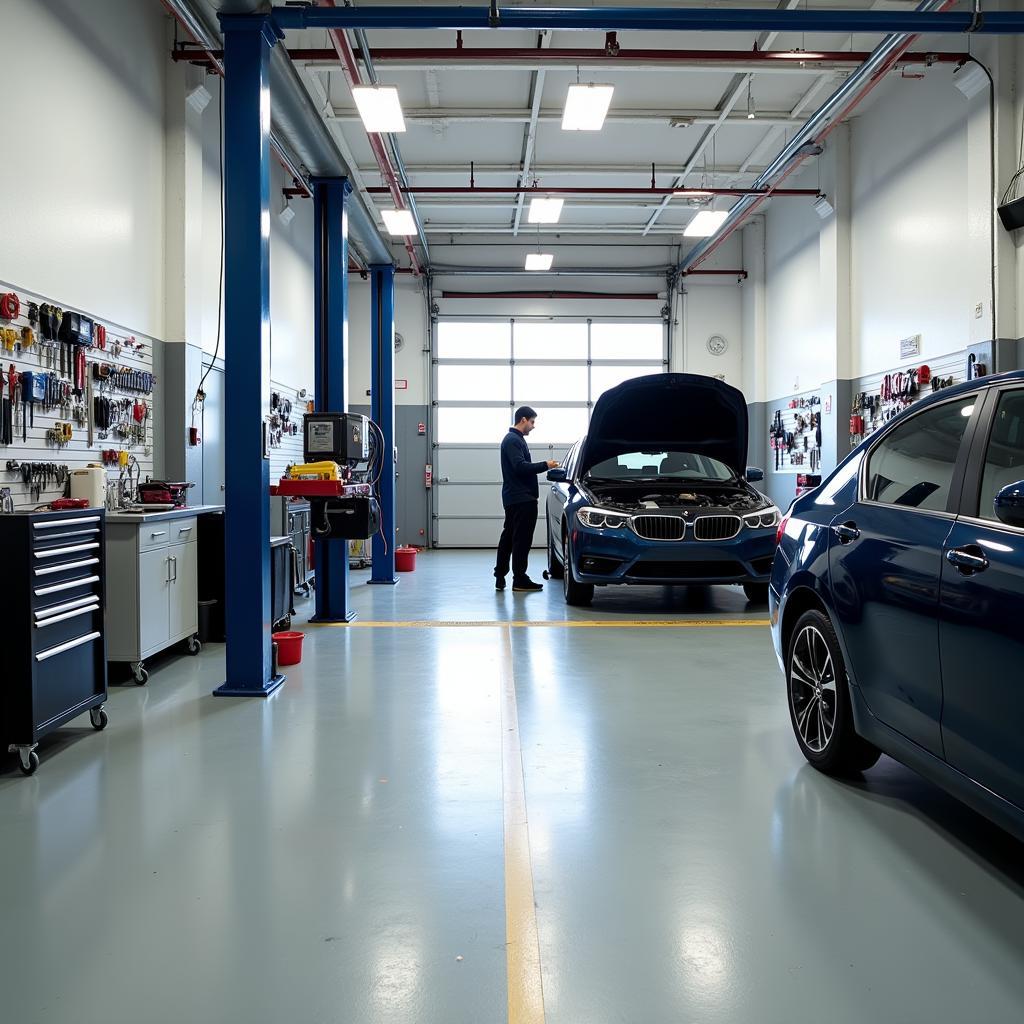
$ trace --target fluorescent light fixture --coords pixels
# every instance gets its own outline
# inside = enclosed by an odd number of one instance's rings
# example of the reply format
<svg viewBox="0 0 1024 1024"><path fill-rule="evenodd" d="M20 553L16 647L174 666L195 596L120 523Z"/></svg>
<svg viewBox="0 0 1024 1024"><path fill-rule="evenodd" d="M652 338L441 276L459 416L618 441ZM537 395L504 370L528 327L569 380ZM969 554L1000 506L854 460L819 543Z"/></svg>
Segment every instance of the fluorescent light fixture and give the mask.
<svg viewBox="0 0 1024 1024"><path fill-rule="evenodd" d="M826 55L824 53L816 51L805 51L800 49L789 51L773 51L771 55L773 59L792 60L798 61L824 59Z"/></svg>
<svg viewBox="0 0 1024 1024"><path fill-rule="evenodd" d="M410 236L419 234L411 210L384 209L381 213L387 229L392 236Z"/></svg>
<svg viewBox="0 0 1024 1024"><path fill-rule="evenodd" d="M817 197L813 204L813 208L820 218L826 219L834 213L834 207L825 195Z"/></svg>
<svg viewBox="0 0 1024 1024"><path fill-rule="evenodd" d="M375 133L392 132L406 132L406 127L399 99L397 88L392 86L354 86L351 91L361 118L367 131Z"/></svg>
<svg viewBox="0 0 1024 1024"><path fill-rule="evenodd" d="M551 269L553 262L553 254L549 253L528 253L525 258L525 270L530 271L546 271Z"/></svg>
<svg viewBox="0 0 1024 1024"><path fill-rule="evenodd" d="M696 214L685 227L683 234L688 237L709 237L717 231L728 215L727 211L717 211L705 210Z"/></svg>
<svg viewBox="0 0 1024 1024"><path fill-rule="evenodd" d="M561 126L563 130L580 131L597 131L601 129L608 111L614 89L612 85L574 84L569 86Z"/></svg>
<svg viewBox="0 0 1024 1024"><path fill-rule="evenodd" d="M528 215L528 223L548 224L555 223L559 221L564 202L563 198L541 197L535 197L531 199Z"/></svg>
<svg viewBox="0 0 1024 1024"><path fill-rule="evenodd" d="M694 189L686 189L673 191L673 196L683 198L712 198L714 194L706 190Z"/></svg>

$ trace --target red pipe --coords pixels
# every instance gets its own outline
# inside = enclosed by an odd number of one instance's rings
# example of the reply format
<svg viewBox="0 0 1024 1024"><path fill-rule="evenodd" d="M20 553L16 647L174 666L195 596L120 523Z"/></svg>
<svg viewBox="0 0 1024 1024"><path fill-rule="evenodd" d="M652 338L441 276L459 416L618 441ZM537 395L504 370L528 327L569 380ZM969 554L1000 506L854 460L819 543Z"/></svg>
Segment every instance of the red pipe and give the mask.
<svg viewBox="0 0 1024 1024"><path fill-rule="evenodd" d="M748 188L701 188L693 189L662 187L657 188L645 187L543 187L518 185L514 186L414 186L402 189L403 193L416 195L503 194L520 194L544 196L551 195L609 195L664 196L679 193L716 196L741 196L751 194L773 194L791 196L819 197L822 193L817 189L755 190ZM389 187L375 187L366 188L367 193L377 194L390 192Z"/></svg>
<svg viewBox="0 0 1024 1024"><path fill-rule="evenodd" d="M182 29L192 36L195 44L206 58L203 62L220 78L224 79L223 51L214 51L206 49L192 34L189 28L180 18L176 10L165 0L160 0L164 7L172 16ZM271 138L271 149L281 165L292 178L295 188L285 190L286 194L312 198L312 192L302 179L295 177L289 161L276 142ZM184 59L178 54L190 52L174 49L171 57L176 60Z"/></svg>
<svg viewBox="0 0 1024 1024"><path fill-rule="evenodd" d="M527 62L560 63L570 66L583 62L613 65L625 62L655 64L676 63L682 66L714 64L769 65L801 64L814 67L826 65L858 66L867 59L870 53L849 51L772 51L693 49L621 49L615 54L605 50L557 48L540 51L534 48L384 48L370 50L373 63L416 62L471 66L481 63ZM940 52L914 52L901 55L894 66L960 62L969 58L969 54ZM334 50L318 48L295 48L287 51L292 60L302 62L328 62L335 60ZM175 60L198 60L198 54L177 49L172 55ZM222 54L220 50L207 55L213 59ZM361 49L353 51L357 58L362 59Z"/></svg>
<svg viewBox="0 0 1024 1024"><path fill-rule="evenodd" d="M558 299L607 300L659 300L659 293L616 293L581 291L493 291L481 292L441 291L441 298L446 299Z"/></svg>
<svg viewBox="0 0 1024 1024"><path fill-rule="evenodd" d="M859 92L852 97L842 109L816 137L808 142L808 146L818 146L834 131L881 81L886 74L895 67L908 47L919 37L914 34L907 39L906 43L885 62ZM777 182L756 200L735 223L731 225L685 273L691 272L711 255L773 194L780 194L776 187L791 175L808 157L810 153L797 157L780 175ZM948 0L939 10L945 10L952 6L955 0Z"/></svg>
<svg viewBox="0 0 1024 1024"><path fill-rule="evenodd" d="M380 134L368 132L367 137L379 168L387 184L382 191L390 193L396 209L401 210L407 209L401 191L397 175L388 156ZM330 29L329 33L337 57L340 61L343 73L350 89L363 84L355 54L344 31L339 29ZM410 258L414 273L421 274L422 270L411 238L406 236L403 241ZM317 0L320 7L336 7L334 0Z"/></svg>

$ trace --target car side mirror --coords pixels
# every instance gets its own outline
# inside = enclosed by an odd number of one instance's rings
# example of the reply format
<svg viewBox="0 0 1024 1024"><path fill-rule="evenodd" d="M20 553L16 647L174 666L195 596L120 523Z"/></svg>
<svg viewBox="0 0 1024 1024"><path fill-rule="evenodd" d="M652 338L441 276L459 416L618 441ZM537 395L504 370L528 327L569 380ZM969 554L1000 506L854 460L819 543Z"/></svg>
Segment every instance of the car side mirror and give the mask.
<svg viewBox="0 0 1024 1024"><path fill-rule="evenodd" d="M1011 484L1001 489L997 494L993 502L995 515L1000 522L1013 527L1024 528L1024 480Z"/></svg>
<svg viewBox="0 0 1024 1024"><path fill-rule="evenodd" d="M747 481L751 483L762 482L764 479L764 472L762 469L753 467L747 467L745 476Z"/></svg>
<svg viewBox="0 0 1024 1024"><path fill-rule="evenodd" d="M552 469L547 472L546 478L549 482L556 483L562 483L567 482L567 475L564 468L559 468L555 469Z"/></svg>

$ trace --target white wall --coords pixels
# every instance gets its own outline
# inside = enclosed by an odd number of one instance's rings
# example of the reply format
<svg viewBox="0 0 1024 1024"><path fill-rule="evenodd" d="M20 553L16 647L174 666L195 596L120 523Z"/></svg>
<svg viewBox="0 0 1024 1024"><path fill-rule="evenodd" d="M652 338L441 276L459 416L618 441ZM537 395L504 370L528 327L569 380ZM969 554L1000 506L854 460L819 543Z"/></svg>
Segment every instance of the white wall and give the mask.
<svg viewBox="0 0 1024 1024"><path fill-rule="evenodd" d="M727 279L729 283L690 283L700 278L691 278L686 281L682 307L682 362L671 368L690 373L713 376L724 375L725 382L743 390L743 355L741 290L737 282ZM713 335L721 335L728 343L728 350L721 356L711 355L706 342Z"/></svg>
<svg viewBox="0 0 1024 1024"><path fill-rule="evenodd" d="M0 163L0 205L4 233L0 249L0 279L89 312L148 336L163 338L164 172L164 67L167 60L166 19L159 4L93 0L86 5L69 0L3 0L3 106L15 134Z"/></svg>
<svg viewBox="0 0 1024 1024"><path fill-rule="evenodd" d="M765 218L765 399L770 400L815 388L838 377L857 377L885 371L899 364L899 340L913 334L922 334L922 361L962 349L973 341L991 339L990 201L987 92L970 102L952 85L950 69L937 67L920 80L890 76L864 110L851 120L848 158L835 136L828 143L819 167L812 164L790 183L804 188L821 184L838 208L832 218L821 220L806 199L772 199ZM838 304L836 272L848 264L849 314ZM849 245L835 232L836 218L848 218ZM846 196L835 196L835 184L849 178ZM752 354L756 341L748 333L744 344ZM982 303L982 317L975 318L975 304ZM747 321L753 316L752 300L748 300Z"/></svg>

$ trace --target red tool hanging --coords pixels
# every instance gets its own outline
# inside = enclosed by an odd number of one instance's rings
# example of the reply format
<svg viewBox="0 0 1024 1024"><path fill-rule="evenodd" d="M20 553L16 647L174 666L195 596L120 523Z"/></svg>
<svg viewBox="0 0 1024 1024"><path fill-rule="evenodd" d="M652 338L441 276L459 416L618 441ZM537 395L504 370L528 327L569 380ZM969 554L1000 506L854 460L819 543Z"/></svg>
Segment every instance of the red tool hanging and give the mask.
<svg viewBox="0 0 1024 1024"><path fill-rule="evenodd" d="M0 317L8 320L12 320L18 317L20 313L20 299L14 292L3 294L0 298Z"/></svg>

